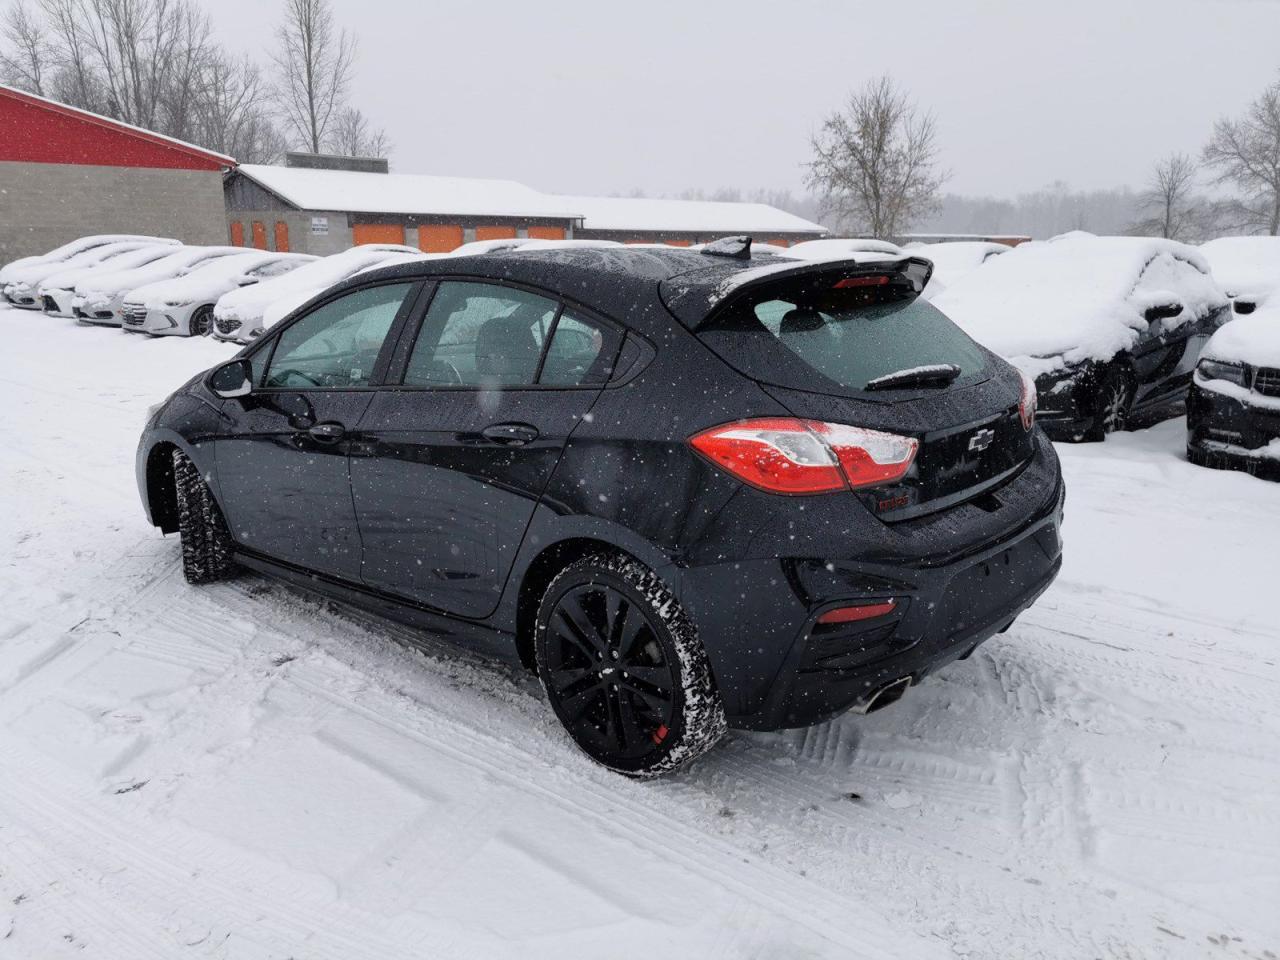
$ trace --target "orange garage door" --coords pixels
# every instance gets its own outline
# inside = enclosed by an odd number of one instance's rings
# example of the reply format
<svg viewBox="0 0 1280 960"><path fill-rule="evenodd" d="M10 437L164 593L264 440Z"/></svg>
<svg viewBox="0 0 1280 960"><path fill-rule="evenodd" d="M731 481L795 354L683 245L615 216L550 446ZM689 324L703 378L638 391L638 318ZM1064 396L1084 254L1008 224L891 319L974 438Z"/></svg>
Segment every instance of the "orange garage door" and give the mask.
<svg viewBox="0 0 1280 960"><path fill-rule="evenodd" d="M288 224L284 221L276 221L274 228L275 251L280 252L289 252L290 248L288 230Z"/></svg>
<svg viewBox="0 0 1280 960"><path fill-rule="evenodd" d="M405 240L405 232L403 226L396 224L355 224L352 228L353 243L356 245L378 243L403 244Z"/></svg>
<svg viewBox="0 0 1280 960"><path fill-rule="evenodd" d="M488 240L516 238L516 231L515 227L502 226L491 226L477 226L475 230L475 237L477 241L482 240Z"/></svg>
<svg viewBox="0 0 1280 960"><path fill-rule="evenodd" d="M233 221L230 225L230 232L231 244L237 246L244 246L244 231L243 224L239 221Z"/></svg>
<svg viewBox="0 0 1280 960"><path fill-rule="evenodd" d="M261 250L267 250L266 231L265 226L262 221L252 221L252 242L254 247Z"/></svg>
<svg viewBox="0 0 1280 960"><path fill-rule="evenodd" d="M552 240L561 240L565 238L565 233L564 228L551 226L530 226L527 231L528 238Z"/></svg>
<svg viewBox="0 0 1280 960"><path fill-rule="evenodd" d="M430 225L420 225L418 229L418 247L425 252L449 252L455 249L463 243L463 230L460 225L446 224L432 224Z"/></svg>

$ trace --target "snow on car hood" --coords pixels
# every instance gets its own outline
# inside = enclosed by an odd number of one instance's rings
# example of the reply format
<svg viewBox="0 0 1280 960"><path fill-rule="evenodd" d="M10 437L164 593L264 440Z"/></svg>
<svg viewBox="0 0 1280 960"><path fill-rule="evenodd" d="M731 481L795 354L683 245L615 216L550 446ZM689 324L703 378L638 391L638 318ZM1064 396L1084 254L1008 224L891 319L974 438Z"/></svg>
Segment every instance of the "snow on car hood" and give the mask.
<svg viewBox="0 0 1280 960"><path fill-rule="evenodd" d="M177 239L134 235L120 234L118 235L96 235L86 236L62 245L44 254L21 258L0 267L0 284L16 281L22 268L40 264L66 264L71 258L96 247L110 243L129 242L159 245L177 246L181 244Z"/></svg>
<svg viewBox="0 0 1280 960"><path fill-rule="evenodd" d="M1166 240L1131 237L1100 237L1072 233L1048 242L1028 242L985 263L983 267L957 279L932 302L978 341L1007 359L1053 357L1071 363L1092 359L1103 361L1134 345L1149 326L1143 311L1162 297L1173 295L1185 306L1182 315L1164 322L1171 327L1226 304L1226 298L1208 274L1208 263L1196 248Z"/></svg>
<svg viewBox="0 0 1280 960"><path fill-rule="evenodd" d="M1280 236L1234 236L1219 238L1202 244L1199 249L1210 265L1213 276L1219 285L1229 296L1266 294L1280 286Z"/></svg>
<svg viewBox="0 0 1280 960"><path fill-rule="evenodd" d="M940 290L950 286L963 276L983 265L990 258L1007 253L1012 249L1008 245L984 241L958 241L926 244L920 243L911 244L904 248L904 252L930 260L934 265L932 280L940 284Z"/></svg>
<svg viewBox="0 0 1280 960"><path fill-rule="evenodd" d="M141 248L116 255L101 263L61 270L44 278L41 284L41 288L58 289L73 289L80 283L91 280L95 276L130 269L150 263L172 253L175 248L164 245L156 245Z"/></svg>
<svg viewBox="0 0 1280 960"><path fill-rule="evenodd" d="M129 299L150 306L158 306L168 303L212 302L225 293L238 288L238 281L246 272L277 258L279 254L255 252L222 257L199 265L188 274L139 286L130 291ZM300 264L308 261L299 260Z"/></svg>
<svg viewBox="0 0 1280 960"><path fill-rule="evenodd" d="M1210 339L1202 351L1201 356L1223 361L1245 363L1255 366L1280 367L1280 304L1261 307L1252 314L1236 317L1216 332Z"/></svg>
<svg viewBox="0 0 1280 960"><path fill-rule="evenodd" d="M145 265L126 270L97 273L91 278L78 284L76 292L86 296L114 296L153 282L171 278L207 256L228 256L242 254L244 249L233 247L182 247L175 252Z"/></svg>
<svg viewBox="0 0 1280 960"><path fill-rule="evenodd" d="M121 242L98 246L81 252L61 261L41 260L15 269L5 282L26 283L34 286L42 282L48 277L66 270L99 265L115 257L150 245L137 241L121 241Z"/></svg>
<svg viewBox="0 0 1280 960"><path fill-rule="evenodd" d="M302 300L295 300L294 305L303 302L312 295L362 270L378 266L395 257L419 253L411 247L391 244L357 246L306 264L286 274L246 287L230 291L219 298L215 307L215 317L247 323L259 321L268 305L301 292L310 291Z"/></svg>

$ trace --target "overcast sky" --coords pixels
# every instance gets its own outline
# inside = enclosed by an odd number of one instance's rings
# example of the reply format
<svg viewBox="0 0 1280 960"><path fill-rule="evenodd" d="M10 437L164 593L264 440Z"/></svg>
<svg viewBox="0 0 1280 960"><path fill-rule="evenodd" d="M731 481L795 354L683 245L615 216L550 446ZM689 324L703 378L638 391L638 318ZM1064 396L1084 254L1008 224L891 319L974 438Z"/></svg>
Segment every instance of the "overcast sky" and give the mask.
<svg viewBox="0 0 1280 960"><path fill-rule="evenodd" d="M333 0L337 19L361 39L353 101L387 129L394 143L392 166L398 171L517 179L541 189L572 193L646 192L652 196L696 187L801 188L809 136L851 88L888 71L938 117L941 152L953 192L1008 196L1061 179L1081 189L1142 183L1154 158L1171 150L1198 151L1217 115L1238 112L1270 81L1280 76L1280 3L1257 0L1155 0L975 2L806 2L802 0L646 0L433 2L429 0ZM265 55L274 42L277 0L219 0L206 6L227 46Z"/></svg>

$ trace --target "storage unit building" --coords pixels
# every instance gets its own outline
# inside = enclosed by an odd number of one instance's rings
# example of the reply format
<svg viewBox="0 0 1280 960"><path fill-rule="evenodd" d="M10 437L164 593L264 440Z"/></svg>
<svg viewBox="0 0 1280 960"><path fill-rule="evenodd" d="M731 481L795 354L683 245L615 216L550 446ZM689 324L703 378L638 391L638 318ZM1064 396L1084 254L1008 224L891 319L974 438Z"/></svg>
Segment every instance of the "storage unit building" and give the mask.
<svg viewBox="0 0 1280 960"><path fill-rule="evenodd" d="M546 195L513 181L401 174L352 169L244 164L228 175L225 186L227 231L232 244L324 255L367 243L403 243L428 252L446 252L469 240L514 237L572 238L581 215L562 199Z"/></svg>
<svg viewBox="0 0 1280 960"><path fill-rule="evenodd" d="M0 263L46 251L81 236L103 233L132 233L174 237L188 243L213 244L226 242L222 185L223 171L235 165L233 159L203 148L5 86L0 86Z"/></svg>
<svg viewBox="0 0 1280 960"><path fill-rule="evenodd" d="M468 241L523 237L550 239L606 239L632 243L653 242L688 245L736 234L749 234L758 241L785 245L827 235L825 227L765 204L552 195L512 181L387 173L384 161L289 154L286 166L240 165L225 180L228 235L232 244L325 255L362 243L403 243L428 252L447 252Z"/></svg>

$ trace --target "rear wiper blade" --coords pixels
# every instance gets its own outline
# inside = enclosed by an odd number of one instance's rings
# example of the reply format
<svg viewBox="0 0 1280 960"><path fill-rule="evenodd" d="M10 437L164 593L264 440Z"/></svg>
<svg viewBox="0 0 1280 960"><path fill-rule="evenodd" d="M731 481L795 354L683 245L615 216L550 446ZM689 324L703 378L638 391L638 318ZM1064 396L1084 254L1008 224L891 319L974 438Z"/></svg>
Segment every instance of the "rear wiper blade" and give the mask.
<svg viewBox="0 0 1280 960"><path fill-rule="evenodd" d="M878 377L868 382L864 389L871 391L913 386L946 386L953 382L962 371L958 365L946 363L919 366L898 371Z"/></svg>

